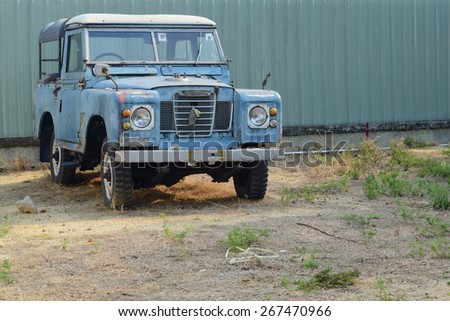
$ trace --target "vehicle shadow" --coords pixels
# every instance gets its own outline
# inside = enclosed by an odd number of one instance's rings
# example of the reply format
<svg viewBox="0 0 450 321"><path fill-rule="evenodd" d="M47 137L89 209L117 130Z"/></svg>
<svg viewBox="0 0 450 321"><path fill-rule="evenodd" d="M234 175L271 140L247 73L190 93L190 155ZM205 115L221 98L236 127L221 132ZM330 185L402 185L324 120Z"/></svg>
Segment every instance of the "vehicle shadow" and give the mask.
<svg viewBox="0 0 450 321"><path fill-rule="evenodd" d="M213 183L208 175L197 175L187 177L172 187L159 186L154 188L138 189L133 191L133 203L130 208L122 210L110 210L103 205L103 199L101 187L101 180L99 171L77 173L75 183L70 186L63 186L52 183L49 172L44 170L4 174L0 175L0 215L4 214L10 217L16 217L15 221L19 224L29 224L34 221L45 222L47 217L52 221L102 219L108 219L117 215L140 216L158 216L161 212L183 214L184 209L206 210L213 208L227 210L239 207L246 202L237 198L232 182L224 183ZM20 213L15 206L15 202L29 195L40 211L36 216ZM65 213L63 216L57 213Z"/></svg>

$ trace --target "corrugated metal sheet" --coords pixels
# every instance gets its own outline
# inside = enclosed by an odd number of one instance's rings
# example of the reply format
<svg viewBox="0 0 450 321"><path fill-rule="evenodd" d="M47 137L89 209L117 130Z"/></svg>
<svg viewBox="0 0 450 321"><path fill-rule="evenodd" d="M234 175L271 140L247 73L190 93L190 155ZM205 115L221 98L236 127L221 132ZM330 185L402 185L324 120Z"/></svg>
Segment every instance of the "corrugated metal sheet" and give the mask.
<svg viewBox="0 0 450 321"><path fill-rule="evenodd" d="M0 137L23 137L32 135L32 92L37 76L37 39L40 29L48 22L86 12L133 13L172 13L201 15L217 21L225 53L232 59L232 74L237 86L259 88L266 73L270 71L269 88L279 91L284 101L284 125L303 126L436 120L450 120L449 95L449 25L450 0L128 0L0 0Z"/></svg>

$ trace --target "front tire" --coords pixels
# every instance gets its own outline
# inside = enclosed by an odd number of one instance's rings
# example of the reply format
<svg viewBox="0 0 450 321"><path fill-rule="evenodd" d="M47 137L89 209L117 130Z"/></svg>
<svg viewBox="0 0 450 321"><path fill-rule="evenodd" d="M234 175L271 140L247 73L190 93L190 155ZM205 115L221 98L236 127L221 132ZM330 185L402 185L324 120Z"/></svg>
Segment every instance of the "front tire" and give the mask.
<svg viewBox="0 0 450 321"><path fill-rule="evenodd" d="M120 163L116 163L114 155L114 151L109 150L105 144L102 154L101 167L101 182L104 205L109 208L114 209L121 209L128 208L132 202L132 193L133 187L132 170L130 164Z"/></svg>
<svg viewBox="0 0 450 321"><path fill-rule="evenodd" d="M268 167L267 162L264 161L252 163L248 165L233 176L234 185L237 196L241 198L249 199L253 199L255 200L264 198L266 193L268 182Z"/></svg>
<svg viewBox="0 0 450 321"><path fill-rule="evenodd" d="M51 147L50 166L51 176L52 182L62 185L69 185L73 184L75 180L76 166L63 166L63 162L69 162L73 161L73 157L68 150L56 146L54 131L51 138Z"/></svg>

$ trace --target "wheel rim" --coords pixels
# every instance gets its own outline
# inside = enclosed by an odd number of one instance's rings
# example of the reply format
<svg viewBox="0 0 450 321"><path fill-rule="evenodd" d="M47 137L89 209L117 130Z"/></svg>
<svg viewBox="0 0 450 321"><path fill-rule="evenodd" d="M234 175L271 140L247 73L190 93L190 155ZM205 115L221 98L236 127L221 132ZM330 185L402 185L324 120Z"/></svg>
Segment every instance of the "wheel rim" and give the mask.
<svg viewBox="0 0 450 321"><path fill-rule="evenodd" d="M113 189L113 178L112 180L113 174L113 170L111 162L111 158L109 155L105 154L104 156L102 170L102 183L104 187L105 195L107 199L111 199L111 197Z"/></svg>
<svg viewBox="0 0 450 321"><path fill-rule="evenodd" d="M52 152L52 158L51 162L53 171L55 176L59 176L58 175L60 171L61 165L62 160L61 159L62 154L61 151L61 147L56 147L55 141L54 143L53 141Z"/></svg>

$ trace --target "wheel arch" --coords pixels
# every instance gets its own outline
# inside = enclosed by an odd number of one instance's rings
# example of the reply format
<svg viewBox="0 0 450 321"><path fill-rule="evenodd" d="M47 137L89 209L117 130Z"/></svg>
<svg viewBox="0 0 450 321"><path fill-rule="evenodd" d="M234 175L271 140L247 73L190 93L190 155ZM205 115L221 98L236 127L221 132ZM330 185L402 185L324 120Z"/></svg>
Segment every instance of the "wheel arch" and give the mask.
<svg viewBox="0 0 450 321"><path fill-rule="evenodd" d="M54 130L54 123L53 118L49 111L42 114L39 127L38 137L40 142L39 144L40 148L39 153L40 151L40 162L50 162L51 150L51 140L52 134Z"/></svg>
<svg viewBox="0 0 450 321"><path fill-rule="evenodd" d="M100 163L101 157L101 150L103 141L107 136L107 130L105 122L103 117L99 115L92 115L89 120L86 129L86 135L84 135L85 142L84 146L84 150L83 165L81 169L90 169L94 167Z"/></svg>

